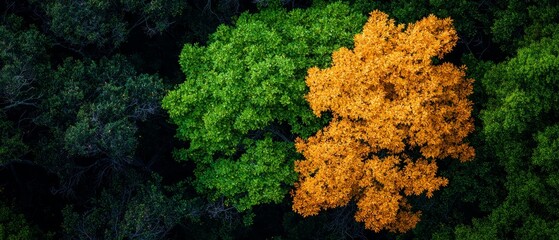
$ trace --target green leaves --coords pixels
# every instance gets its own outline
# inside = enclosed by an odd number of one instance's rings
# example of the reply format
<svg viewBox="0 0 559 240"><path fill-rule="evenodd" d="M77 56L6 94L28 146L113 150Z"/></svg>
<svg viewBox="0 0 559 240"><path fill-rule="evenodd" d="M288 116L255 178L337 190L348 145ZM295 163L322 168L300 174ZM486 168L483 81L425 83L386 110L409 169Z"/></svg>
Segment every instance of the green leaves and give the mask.
<svg viewBox="0 0 559 240"><path fill-rule="evenodd" d="M537 143L537 146L534 150L532 156L532 164L540 167L543 172L549 174L546 180L547 184L556 189L559 190L559 125L555 125L548 127L542 132L537 133L534 137Z"/></svg>
<svg viewBox="0 0 559 240"><path fill-rule="evenodd" d="M124 119L104 124L94 120L94 117L80 116L80 120L66 130L65 137L65 148L71 156L92 157L102 155L107 155L113 158L126 160L134 155L137 143L134 135L137 129L134 124Z"/></svg>
<svg viewBox="0 0 559 240"><path fill-rule="evenodd" d="M413 22L432 14L442 18L450 17L454 20L453 22L462 40L468 41L472 39L478 41L481 39L474 39L489 32L489 28L491 17L487 12L492 7L492 3L484 1L458 0L454 1L434 0L420 0L408 1L404 0L382 1L354 0L354 4L366 13L376 9L383 11L394 17L399 22Z"/></svg>
<svg viewBox="0 0 559 240"><path fill-rule="evenodd" d="M495 42L501 44L502 49L510 53L514 52L519 47L527 47L530 43L541 40L546 37L550 37L559 30L559 25L557 24L559 13L559 8L552 0L534 1L508 0L498 4L495 10L495 19L491 27L491 31Z"/></svg>
<svg viewBox="0 0 559 240"><path fill-rule="evenodd" d="M129 63L121 56L116 56L110 59L103 59L98 62L66 60L53 75L51 84L44 86L47 97L43 105L45 111L39 118L37 122L63 134L64 147L70 157L108 157L118 161L127 160L134 155L137 143L135 136L137 130L135 122L147 120L149 116L156 114L159 108L159 101L163 94L163 86L161 80L156 76L142 74L138 75Z"/></svg>
<svg viewBox="0 0 559 240"><path fill-rule="evenodd" d="M11 161L18 160L28 151L28 146L23 143L20 131L18 128L14 127L14 124L8 120L6 118L2 111L0 114L0 165L8 163Z"/></svg>
<svg viewBox="0 0 559 240"><path fill-rule="evenodd" d="M188 150L180 155L194 161L197 165L197 189L213 198L224 197L239 210L246 210L257 204L281 201L293 179L292 162L294 158L294 149L286 146L292 143L295 134L309 136L326 122L314 117L303 97L307 89L304 82L304 77L308 68L316 65L324 67L329 63L331 50L350 45L354 34L360 30L365 17L351 11L349 7L340 2L319 8L297 9L288 12L282 9L267 9L255 14L241 14L233 26L221 26L211 35L207 46L185 44L179 61L187 80L176 89L168 93L162 104L178 127L177 137L190 143Z"/></svg>
<svg viewBox="0 0 559 240"><path fill-rule="evenodd" d="M127 39L129 31L138 26L144 26L145 33L151 36L157 33L161 33L171 25L171 18L181 14L185 7L184 1L175 1L153 0L148 1L130 0L108 1L50 1L31 1L38 2L39 8L43 10L48 20L48 27L53 34L73 46L80 48L92 45L100 48L105 47L110 47L115 48L124 43Z"/></svg>
<svg viewBox="0 0 559 240"><path fill-rule="evenodd" d="M0 110L10 110L19 107L26 106L24 107L35 106L39 101L40 95L35 88L38 82L42 80L49 66L47 61L46 50L50 43L44 35L42 34L33 26L23 30L23 20L13 15L6 15L3 19L5 22L0 27Z"/></svg>
<svg viewBox="0 0 559 240"><path fill-rule="evenodd" d="M92 238L121 240L126 239L161 239L180 221L189 217L195 218L196 213L195 200L187 199L178 189L174 189L170 192L161 185L161 179L157 177L150 178L146 181L138 175L129 173L123 177L117 177L108 188L103 190L96 198L91 201L88 212L80 212L80 206L68 206L63 211L64 221L62 225L66 234L71 238Z"/></svg>
<svg viewBox="0 0 559 240"><path fill-rule="evenodd" d="M506 172L505 186L508 192L506 199L485 218L474 222L473 227L459 227L456 232L458 239L480 239L484 236L492 239L501 238L537 239L554 237L558 230L559 205L555 199L559 191L558 184L559 168L556 167L558 147L559 129L556 121L557 117L559 98L556 93L559 89L559 54L556 50L559 42L556 34L553 38L539 41L519 50L517 56L505 62L496 65L487 72L482 81L490 98L487 109L480 114L485 126L483 131L490 149L495 152L496 157L495 161L503 167Z"/></svg>
<svg viewBox="0 0 559 240"><path fill-rule="evenodd" d="M487 90L488 94L495 96L489 103L491 108L487 111L481 113L486 125L485 131L489 137L512 133L517 134L523 134L535 127L540 128L544 124L543 119L547 119L548 115L559 103L559 97L555 94L559 89L556 82L558 78L557 72L559 68L559 57L556 51L559 42L556 37L552 39L545 39L528 47L519 50L518 55L509 61L496 66L486 73L482 83Z"/></svg>
<svg viewBox="0 0 559 240"><path fill-rule="evenodd" d="M275 203L281 202L287 191L283 186L289 186L297 178L292 169L293 148L292 144L285 142L274 142L271 137L267 137L264 140L256 141L253 145L249 145L246 153L241 156L239 160L235 161L231 161L227 159L219 159L213 163L211 168L197 172L198 181L196 186L199 190L204 192L209 190L211 198L215 200L220 197L224 197L227 199L226 204L234 205L237 210L242 211L249 210L252 206L271 201Z"/></svg>
<svg viewBox="0 0 559 240"><path fill-rule="evenodd" d="M9 205L2 201L0 204L0 239L11 240L20 240L35 239L40 237L40 233L35 228L28 224L23 214L17 213L15 212L13 207Z"/></svg>

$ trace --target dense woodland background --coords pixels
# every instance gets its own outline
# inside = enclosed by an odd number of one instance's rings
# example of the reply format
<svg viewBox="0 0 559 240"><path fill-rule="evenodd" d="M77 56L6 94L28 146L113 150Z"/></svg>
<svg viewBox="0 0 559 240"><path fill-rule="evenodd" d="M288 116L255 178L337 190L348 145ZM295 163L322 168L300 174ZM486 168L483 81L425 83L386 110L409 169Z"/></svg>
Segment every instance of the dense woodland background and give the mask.
<svg viewBox="0 0 559 240"><path fill-rule="evenodd" d="M0 239L414 239L555 239L559 234L559 49L559 4L552 0L410 0L375 1L371 0L332 1L320 0L245 1L233 0L0 0ZM380 9L399 23L412 23L430 14L453 19L459 38L454 50L441 60L467 66L467 77L475 79L473 95L475 130L466 141L477 150L475 159L465 163L450 158L439 162L439 175L448 178L449 184L429 198L422 195L408 199L413 209L422 211L421 220L413 230L403 233L368 231L352 217L358 207L353 203L305 218L293 212L290 192L297 177L293 169L293 161L302 158L294 150L295 137L309 137L328 122L328 117L315 118L303 100L305 75L308 67L329 67L331 53L339 47L353 47L353 36L361 31L369 12ZM192 96L177 101L173 95Z"/></svg>

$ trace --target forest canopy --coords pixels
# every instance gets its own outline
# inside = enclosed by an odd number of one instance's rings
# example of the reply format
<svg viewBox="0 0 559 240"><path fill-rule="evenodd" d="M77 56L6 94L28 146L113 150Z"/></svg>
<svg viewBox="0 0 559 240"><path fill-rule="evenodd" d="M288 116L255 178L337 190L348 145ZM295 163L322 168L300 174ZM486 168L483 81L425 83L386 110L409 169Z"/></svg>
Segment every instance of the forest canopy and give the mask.
<svg viewBox="0 0 559 240"><path fill-rule="evenodd" d="M310 89L306 97L315 115L321 116L322 112L330 111L334 117L328 125L306 140L296 139L296 148L305 158L295 163L295 169L300 174L296 186L293 209L304 216L319 214L320 210L346 205L350 201L357 201L356 220L365 223L366 228L378 232L384 228L394 232L404 232L414 227L419 220L420 212L413 212L405 196L425 194L430 199L434 191L448 184L448 179L435 176L437 172L436 161L450 157L468 161L474 157L474 149L461 141L473 131L472 104L467 98L472 92L472 80L464 78L464 68L459 68L449 63L434 65L431 58L441 58L452 50L457 38L450 19L439 19L431 15L413 24L397 26L384 12L373 11L364 27L363 32L355 36L353 51L343 47L332 54L332 67L324 69L310 68L305 81Z"/></svg>
<svg viewBox="0 0 559 240"><path fill-rule="evenodd" d="M559 2L551 0L455 1L423 0L256 0L170 1L160 0L4 0L0 7L0 239L553 239L559 232L559 97Z"/></svg>
<svg viewBox="0 0 559 240"><path fill-rule="evenodd" d="M178 125L177 136L189 142L189 147L177 153L178 160L193 160L196 165L194 183L198 192L208 194L213 201L223 196L226 203L231 203L240 212L259 204L282 201L296 177L293 168L293 161L296 157L293 144L294 135L308 135L322 123L314 117L303 97L306 90L304 80L306 69L314 65L326 66L330 59L329 55L334 49L351 44L352 35L358 31L364 18L345 4L335 3L329 5L289 11L267 9L255 14L241 14L233 26L221 26L210 36L207 46L186 44L181 53L179 62L187 79L176 90L170 91L163 100L163 108L168 111L170 118Z"/></svg>

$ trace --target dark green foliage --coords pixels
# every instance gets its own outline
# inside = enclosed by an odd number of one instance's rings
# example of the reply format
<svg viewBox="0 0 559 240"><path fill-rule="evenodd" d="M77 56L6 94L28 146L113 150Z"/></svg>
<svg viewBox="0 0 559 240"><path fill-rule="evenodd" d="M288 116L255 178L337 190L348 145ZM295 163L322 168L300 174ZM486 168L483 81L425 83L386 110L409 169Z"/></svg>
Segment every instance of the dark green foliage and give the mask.
<svg viewBox="0 0 559 240"><path fill-rule="evenodd" d="M558 158L559 154L559 125L554 125L547 128L542 132L540 132L535 135L535 139L537 143L537 148L535 148L532 157L532 163L537 166L540 167L542 172L550 174L545 180L550 186L554 188L559 189L559 179L557 178L559 173L559 165L557 165Z"/></svg>
<svg viewBox="0 0 559 240"><path fill-rule="evenodd" d="M105 154L115 159L124 159L133 155L137 144L134 135L137 129L132 123L123 119L106 123L101 123L94 120L95 116L78 114L79 121L67 129L64 140L65 142L65 148L68 152L70 156L75 156L92 157Z"/></svg>
<svg viewBox="0 0 559 240"><path fill-rule="evenodd" d="M103 59L98 62L90 61L77 61L68 59L63 65L58 68L48 86L44 86L46 96L49 96L42 105L44 112L36 121L41 124L50 127L55 135L59 134L64 140L64 147L70 157L107 157L117 163L129 160L134 154L137 143L135 136L136 130L135 122L144 120L157 113L159 101L163 92L163 86L159 77L143 74L137 74L130 64L121 56L117 56L110 59Z"/></svg>
<svg viewBox="0 0 559 240"><path fill-rule="evenodd" d="M288 12L281 9L267 9L255 14L242 14L236 21L235 26L221 26L211 36L207 46L186 44L180 56L180 64L187 78L176 90L169 92L163 101L163 106L169 113L171 118L178 126L177 135L180 139L189 141L191 147L176 154L180 160L192 160L197 164L195 185L198 191L209 195L211 199L226 197L226 204L230 204L243 211L262 203L281 202L295 178L292 162L296 157L292 143L294 139L293 134L307 136L319 128L324 121L315 118L303 98L306 91L304 77L308 68L312 66L325 67L329 61L332 50L351 44L353 35L359 31L364 21L364 17L351 11L347 5L337 3L330 5L302 10L298 9Z"/></svg>
<svg viewBox="0 0 559 240"><path fill-rule="evenodd" d="M211 168L199 173L197 176L199 185L204 192L203 187L210 187L218 192L209 194L216 197L223 196L237 199L231 201L238 210L243 211L253 206L269 201L278 202L282 200L285 193L285 185L290 184L290 181L294 181L292 169L285 167L291 165L285 163L294 157L289 155L291 148L290 143L274 143L270 137L265 139L258 141L252 146L235 162L227 159L220 159L214 162Z"/></svg>
<svg viewBox="0 0 559 240"><path fill-rule="evenodd" d="M0 203L0 239L338 239L556 239L559 234L559 82L559 2L551 0L532 1L518 0L493 1L479 0L349 0L344 3L327 0L265 0L251 1L229 0L4 0L0 6L0 186L4 189ZM430 14L452 18L460 38L457 46L447 60L466 65L468 76L475 79L473 101L476 130L468 140L476 150L476 159L470 162L446 161L439 168L441 175L449 179L449 185L429 199L422 196L410 200L415 209L422 212L421 220L415 229L405 234L370 233L353 220L354 206L329 211L305 219L292 212L288 193L295 178L293 141L297 136L308 137L330 119L315 119L303 98L307 90L303 80L310 66L327 67L332 51L342 46L351 46L354 33L360 32L367 14L375 9L386 12L399 23L414 22ZM163 103L171 118L159 110L165 91L163 80L166 84L184 82L168 93ZM171 158L173 147L183 148L175 152L177 162ZM177 140L171 138L175 130L170 121L177 125Z"/></svg>
<svg viewBox="0 0 559 240"><path fill-rule="evenodd" d="M549 239L555 237L559 231L559 205L555 197L559 194L557 182L558 170L555 166L559 159L553 152L557 152L559 97L556 93L559 91L559 39L557 35L552 39L547 38L519 50L517 56L508 61L497 65L486 73L482 81L490 97L488 108L481 114L485 127L483 132L491 149L495 152L496 160L506 171L506 180L505 185L508 192L506 199L495 208L487 218L474 221L472 227L461 226L457 230L457 237L461 239L500 239L510 237L521 239Z"/></svg>
<svg viewBox="0 0 559 240"><path fill-rule="evenodd" d="M10 110L17 107L28 106L35 106L39 100L40 95L34 87L46 72L48 67L48 62L46 62L46 49L48 45L47 38L34 27L24 28L22 19L13 15L9 15L3 17L2 25L0 25L0 110Z"/></svg>
<svg viewBox="0 0 559 240"><path fill-rule="evenodd" d="M11 122L5 118L4 114L0 110L0 165L8 163L15 160L19 160L21 156L28 152L28 147L22 142L21 135L18 128L15 128Z"/></svg>
<svg viewBox="0 0 559 240"><path fill-rule="evenodd" d="M366 231L362 223L356 222L353 216L357 206L353 205L354 206L347 206L329 210L322 213L317 216L308 217L304 218L294 212L286 212L283 217L283 222L282 226L286 232L285 237L278 237L278 239L303 240L308 239L323 239L327 240L346 239L367 239L367 234L370 233ZM380 240L382 235L376 235Z"/></svg>
<svg viewBox="0 0 559 240"><path fill-rule="evenodd" d="M179 188L166 188L161 185L160 179L156 177L146 183L140 176L130 174L126 177L114 179L112 183L108 189L103 190L99 196L89 203L86 211L75 211L80 207L68 207L64 209L64 221L63 226L67 239L112 239L116 240L129 239L138 239L149 240L162 239L175 225L184 220L197 218L199 213L193 202L184 196Z"/></svg>
<svg viewBox="0 0 559 240"><path fill-rule="evenodd" d="M27 221L23 215L15 212L13 208L4 202L2 200L0 203L0 239L5 240L20 240L37 239L41 236L37 229L29 225ZM44 235L43 238L47 238Z"/></svg>
<svg viewBox="0 0 559 240"><path fill-rule="evenodd" d="M158 34L167 29L172 22L172 18L180 15L186 6L184 1L172 0L174 1L160 0L141 1L139 0L113 0L109 1L91 0L70 1L66 0L60 1L56 0L40 1L34 0L37 4L45 13L48 20L47 26L54 36L70 44L79 48L91 45L102 47L116 48L122 44L127 40L128 34L132 29L139 27L143 29L147 35L151 35Z"/></svg>
<svg viewBox="0 0 559 240"><path fill-rule="evenodd" d="M486 215L497 206L503 200L506 195L503 185L502 171L492 162L494 158L480 145L474 145L476 147L476 159L467 163L461 163L457 161L452 162L447 166L443 166L444 170L441 174L449 179L449 185L431 199L421 198L412 200L417 209L422 211L422 219L415 228L410 233L404 234L397 239L408 239L412 237L415 239L455 239L455 227L460 224L468 224L472 218Z"/></svg>
<svg viewBox="0 0 559 240"><path fill-rule="evenodd" d="M444 18L449 17L453 19L454 25L462 41L467 40L472 40L488 33L489 29L486 27L490 22L491 18L490 11L491 3L487 1L459 0L452 1L438 0L421 0L409 1L403 0L381 1L357 0L352 0L353 4L355 8L360 9L366 14L375 9L378 9L388 14L393 18L397 19L401 23L405 23L414 22L433 13L436 17Z"/></svg>
<svg viewBox="0 0 559 240"><path fill-rule="evenodd" d="M402 235L400 239L409 239L411 235L415 239L455 239L455 227L460 224L469 224L472 218L484 216L501 203L508 192L504 189L505 174L503 169L495 163L495 155L492 148L488 145L482 131L478 131L484 126L479 118L479 112L486 107L487 98L481 80L485 73L495 65L493 62L477 60L471 53L462 56L462 61L467 67L468 77L475 79L474 86L474 93L470 96L474 103L473 117L475 116L476 131L467 139L477 152L474 160L464 163L457 161L449 161L440 166L441 175L449 179L449 185L436 194L430 199L420 198L414 200L414 206L418 206L418 210L422 210L422 219L410 233Z"/></svg>
<svg viewBox="0 0 559 240"><path fill-rule="evenodd" d="M48 44L46 37L42 34L33 26L26 28L21 18L11 14L3 16L0 20L0 132L0 165L15 160L19 160L24 154L28 152L28 147L23 142L21 131L8 117L7 113L17 113L21 116L25 115L26 110L31 110L36 109L40 100L41 94L36 88L38 82L44 78L40 77L46 73L48 65L46 54L46 48Z"/></svg>
<svg viewBox="0 0 559 240"><path fill-rule="evenodd" d="M526 46L545 37L549 37L553 34L559 31L559 5L553 0L532 1L516 0L509 0L505 1L499 1L494 11L495 19L491 27L491 31L495 42L501 44L501 48L512 54L519 47Z"/></svg>

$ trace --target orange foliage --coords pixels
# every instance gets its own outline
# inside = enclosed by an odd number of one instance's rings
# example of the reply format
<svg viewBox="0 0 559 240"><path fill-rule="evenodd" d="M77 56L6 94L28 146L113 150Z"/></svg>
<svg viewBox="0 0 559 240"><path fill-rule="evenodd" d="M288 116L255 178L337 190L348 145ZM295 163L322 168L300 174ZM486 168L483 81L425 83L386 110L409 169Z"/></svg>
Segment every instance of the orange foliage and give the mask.
<svg viewBox="0 0 559 240"><path fill-rule="evenodd" d="M297 139L296 148L306 159L296 162L295 169L299 174L299 181L295 184L293 210L304 216L315 215L321 210L345 205L352 200L357 202L358 210L355 216L356 220L365 223L366 228L376 231L387 229L394 232L404 232L414 227L419 220L420 212L413 212L405 196L424 194L430 198L434 191L447 184L447 179L436 176L437 168L435 160L451 157L466 161L474 158L474 149L462 140L474 129L471 116L472 104L466 97L472 93L472 79L465 79L464 67L459 68L449 63L432 65L432 57L441 58L453 48L458 38L450 19L440 19L430 16L407 26L397 25L380 11L373 11L362 33L355 36L355 50L342 48L333 53L333 66L323 70L316 68L309 69L306 82L310 89L306 98L315 114L319 117L323 111L330 111L334 116L329 125L307 140Z"/></svg>

